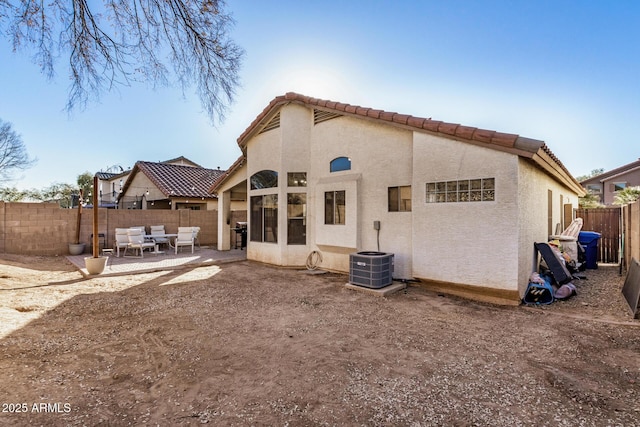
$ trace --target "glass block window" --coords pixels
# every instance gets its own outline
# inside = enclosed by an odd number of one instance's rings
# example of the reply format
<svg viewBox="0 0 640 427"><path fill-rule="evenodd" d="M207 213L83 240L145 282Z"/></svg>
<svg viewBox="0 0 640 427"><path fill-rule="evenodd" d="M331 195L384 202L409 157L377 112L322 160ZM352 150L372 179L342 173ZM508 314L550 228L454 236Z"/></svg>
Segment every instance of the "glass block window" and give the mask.
<svg viewBox="0 0 640 427"><path fill-rule="evenodd" d="M482 179L458 180L447 181L431 182L426 184L426 203L441 203L464 202L495 201L495 178L486 178Z"/></svg>

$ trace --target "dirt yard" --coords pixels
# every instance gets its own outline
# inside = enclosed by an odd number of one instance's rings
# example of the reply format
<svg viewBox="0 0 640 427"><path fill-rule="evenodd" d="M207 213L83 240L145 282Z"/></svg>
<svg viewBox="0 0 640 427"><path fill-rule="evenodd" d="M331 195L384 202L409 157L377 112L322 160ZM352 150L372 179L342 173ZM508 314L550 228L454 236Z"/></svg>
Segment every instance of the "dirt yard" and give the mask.
<svg viewBox="0 0 640 427"><path fill-rule="evenodd" d="M0 269L0 425L88 426L103 425L263 425L342 426L346 425L419 426L640 426L640 320L633 319L620 292L624 280L614 266L587 271L588 280L577 282L578 296L546 307L499 307L442 296L415 286L385 298L345 289L346 276L337 274L311 275L302 271L274 268L246 261L203 267L125 276L85 279L63 258L21 258L2 255Z"/></svg>

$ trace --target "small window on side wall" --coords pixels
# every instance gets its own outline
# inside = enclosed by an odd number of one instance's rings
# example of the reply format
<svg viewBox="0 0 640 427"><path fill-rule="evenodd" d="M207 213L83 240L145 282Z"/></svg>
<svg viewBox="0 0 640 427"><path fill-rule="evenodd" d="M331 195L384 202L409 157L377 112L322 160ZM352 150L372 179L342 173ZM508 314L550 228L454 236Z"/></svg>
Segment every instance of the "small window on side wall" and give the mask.
<svg viewBox="0 0 640 427"><path fill-rule="evenodd" d="M411 211L411 186L401 186L397 187L388 187L388 212L406 212Z"/></svg>
<svg viewBox="0 0 640 427"><path fill-rule="evenodd" d="M351 170L351 159L347 157L338 157L330 162L330 172L335 172L347 170Z"/></svg>

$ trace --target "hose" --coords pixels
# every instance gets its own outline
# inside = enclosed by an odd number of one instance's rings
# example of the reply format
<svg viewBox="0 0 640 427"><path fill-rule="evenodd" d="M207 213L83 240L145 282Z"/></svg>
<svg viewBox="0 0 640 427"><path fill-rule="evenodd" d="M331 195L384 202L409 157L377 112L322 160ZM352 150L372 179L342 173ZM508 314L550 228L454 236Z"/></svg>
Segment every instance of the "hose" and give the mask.
<svg viewBox="0 0 640 427"><path fill-rule="evenodd" d="M322 256L320 252L315 250L311 252L307 258L306 262L306 266L308 270L315 270L322 261Z"/></svg>

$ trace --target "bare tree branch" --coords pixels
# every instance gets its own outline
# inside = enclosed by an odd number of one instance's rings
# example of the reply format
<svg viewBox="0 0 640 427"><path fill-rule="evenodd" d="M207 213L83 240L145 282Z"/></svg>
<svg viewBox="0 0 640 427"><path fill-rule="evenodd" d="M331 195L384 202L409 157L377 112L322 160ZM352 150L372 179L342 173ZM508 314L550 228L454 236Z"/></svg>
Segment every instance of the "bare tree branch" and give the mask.
<svg viewBox="0 0 640 427"><path fill-rule="evenodd" d="M231 15L225 12L225 1L219 0L106 0L102 4L90 3L86 0L53 0L49 2L28 0L0 0L0 34L6 34L11 38L14 50L31 48L35 53L33 59L48 78L53 77L56 59L61 56L68 56L69 77L71 82L67 110L86 106L87 102L118 86L126 86L136 82L143 82L155 87L179 84L183 92L193 85L206 112L214 124L223 119L228 106L233 100L239 81L238 75L244 51L230 39L229 34L234 24Z"/></svg>
<svg viewBox="0 0 640 427"><path fill-rule="evenodd" d="M21 137L13 130L10 123L0 120L0 182L11 180L12 173L16 170L24 170L34 165L36 160L29 157Z"/></svg>

